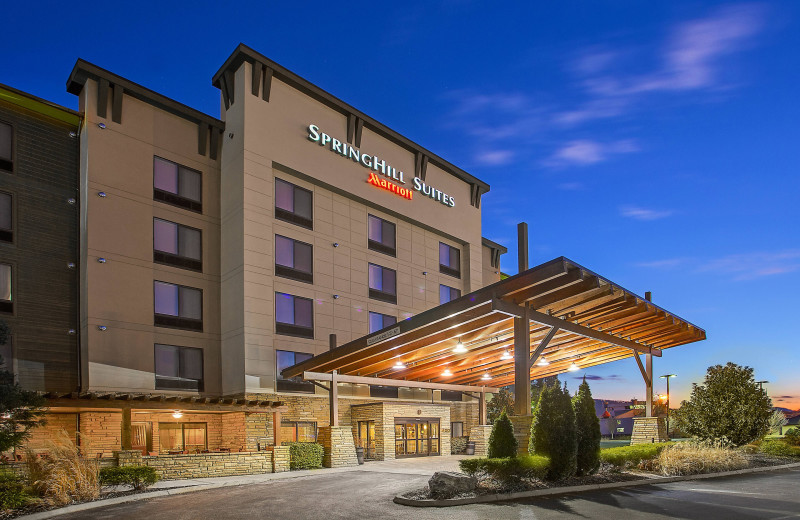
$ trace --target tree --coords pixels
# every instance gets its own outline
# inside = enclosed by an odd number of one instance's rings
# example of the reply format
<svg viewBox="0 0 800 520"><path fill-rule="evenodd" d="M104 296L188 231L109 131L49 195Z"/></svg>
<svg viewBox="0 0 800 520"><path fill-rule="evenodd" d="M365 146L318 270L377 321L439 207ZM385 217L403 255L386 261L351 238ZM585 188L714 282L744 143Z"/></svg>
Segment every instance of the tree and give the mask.
<svg viewBox="0 0 800 520"><path fill-rule="evenodd" d="M542 390L531 427L531 438L529 444L529 453L550 457L550 464L547 477L552 480L560 480L574 475L576 471L577 444L575 415L570 397L565 384L563 389L557 385L548 385Z"/></svg>
<svg viewBox="0 0 800 520"><path fill-rule="evenodd" d="M770 415L769 424L770 432L775 433L775 432L782 433L782 427L788 423L786 416L782 411L778 409L774 409Z"/></svg>
<svg viewBox="0 0 800 520"><path fill-rule="evenodd" d="M509 415L513 415L514 394L503 388L499 393L494 395L486 404L487 412L487 419L490 424L494 424L503 412Z"/></svg>
<svg viewBox="0 0 800 520"><path fill-rule="evenodd" d="M500 416L495 422L490 435L488 446L488 458L516 457L518 447L518 443L514 435L512 423L505 412L502 412Z"/></svg>
<svg viewBox="0 0 800 520"><path fill-rule="evenodd" d="M576 474L580 476L595 473L600 467L600 446L601 436L599 419L596 414L594 403L589 385L584 378L576 395L572 400L575 416L577 448L576 465Z"/></svg>
<svg viewBox="0 0 800 520"><path fill-rule="evenodd" d="M752 368L740 366L730 362L724 366L718 365L709 367L703 385L694 384L690 399L682 403L679 416L681 427L686 433L704 440L712 440L725 439L737 447L761 438L769 432L772 403L766 392L755 383Z"/></svg>
<svg viewBox="0 0 800 520"><path fill-rule="evenodd" d="M19 385L10 371L3 369L0 373L0 452L21 446L30 434L30 430L45 423L44 417L46 413L46 399L35 392L26 390ZM6 322L0 321L0 345L5 345L10 335Z"/></svg>
<svg viewBox="0 0 800 520"><path fill-rule="evenodd" d="M536 379L531 382L531 413L534 414L538 403L541 392L546 386L556 386L561 385L557 375Z"/></svg>

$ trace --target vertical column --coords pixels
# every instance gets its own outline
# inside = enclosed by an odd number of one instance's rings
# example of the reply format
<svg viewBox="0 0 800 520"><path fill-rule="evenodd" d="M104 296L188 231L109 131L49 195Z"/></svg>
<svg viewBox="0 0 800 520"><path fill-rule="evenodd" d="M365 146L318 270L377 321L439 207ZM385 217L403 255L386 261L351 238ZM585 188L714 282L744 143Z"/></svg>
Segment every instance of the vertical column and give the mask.
<svg viewBox="0 0 800 520"><path fill-rule="evenodd" d="M281 446L281 431L280 427L281 419L281 412L276 410L273 414L273 446Z"/></svg>
<svg viewBox="0 0 800 520"><path fill-rule="evenodd" d="M527 416L531 414L531 401L530 378L529 360L530 352L530 321L528 315L528 306L522 307L523 313L523 318L514 318L514 355L515 391L514 414L520 416Z"/></svg>
<svg viewBox="0 0 800 520"><path fill-rule="evenodd" d="M486 404L486 395L485 388L482 388L479 397L478 423L478 425L485 425L487 421Z"/></svg>
<svg viewBox="0 0 800 520"><path fill-rule="evenodd" d="M518 268L520 273L525 271L529 268L528 253L528 227L527 223L523 222L518 224Z"/></svg>
<svg viewBox="0 0 800 520"><path fill-rule="evenodd" d="M132 450L132 427L131 423L132 411L130 407L125 407L122 409L121 432L121 446L122 450Z"/></svg>
<svg viewBox="0 0 800 520"><path fill-rule="evenodd" d="M646 417L653 417L653 402L652 404L653 396L653 367L652 354L645 354L645 368L647 376L646 385Z"/></svg>
<svg viewBox="0 0 800 520"><path fill-rule="evenodd" d="M338 394L337 371L333 370L330 384L329 397L330 425L334 427L339 426L338 407Z"/></svg>

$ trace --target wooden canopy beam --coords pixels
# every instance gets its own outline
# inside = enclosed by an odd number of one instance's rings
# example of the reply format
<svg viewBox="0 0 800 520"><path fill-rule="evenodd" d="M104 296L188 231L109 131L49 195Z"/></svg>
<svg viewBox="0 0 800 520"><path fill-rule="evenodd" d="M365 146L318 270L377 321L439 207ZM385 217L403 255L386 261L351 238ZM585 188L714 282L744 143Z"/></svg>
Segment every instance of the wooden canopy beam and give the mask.
<svg viewBox="0 0 800 520"><path fill-rule="evenodd" d="M334 379L338 382L343 383L374 385L402 388L412 388L467 392L478 392L499 393L499 388L479 386L462 385L400 380L396 379L378 378L337 374ZM324 381L329 382L333 380L334 376L330 373L308 372L303 372L302 376L305 381Z"/></svg>

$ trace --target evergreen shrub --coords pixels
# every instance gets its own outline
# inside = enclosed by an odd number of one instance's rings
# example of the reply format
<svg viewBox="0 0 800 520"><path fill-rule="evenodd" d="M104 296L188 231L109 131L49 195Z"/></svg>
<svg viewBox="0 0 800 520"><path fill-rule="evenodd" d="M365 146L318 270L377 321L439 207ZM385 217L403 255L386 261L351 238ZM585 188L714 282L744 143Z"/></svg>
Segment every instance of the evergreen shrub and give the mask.
<svg viewBox="0 0 800 520"><path fill-rule="evenodd" d="M5 470L0 472L0 509L6 510L19 508L24 506L36 499L30 495L27 488L24 483L23 479L10 470Z"/></svg>
<svg viewBox="0 0 800 520"><path fill-rule="evenodd" d="M121 466L117 467L109 467L100 469L99 479L101 485L111 486L122 485L130 485L135 490L143 490L158 481L159 477L154 468L147 466Z"/></svg>
<svg viewBox="0 0 800 520"><path fill-rule="evenodd" d="M665 447L674 443L651 443L647 444L641 444L611 448L602 449L600 453L600 460L619 468L636 467L643 461L655 459Z"/></svg>
<svg viewBox="0 0 800 520"><path fill-rule="evenodd" d="M507 484L517 482L524 478L533 478L542 480L546 477L549 466L549 459L541 456L521 456L519 457L495 458L480 458L466 459L459 461L460 470L469 475L481 478L489 477L502 483Z"/></svg>
<svg viewBox="0 0 800 520"><path fill-rule="evenodd" d="M500 416L495 422L490 435L488 446L488 458L516 457L518 447L518 443L514 435L512 423L505 412L502 412Z"/></svg>
<svg viewBox="0 0 800 520"><path fill-rule="evenodd" d="M323 459L323 446L317 443L297 442L282 443L289 446L290 464L290 469L314 469L322 467Z"/></svg>
<svg viewBox="0 0 800 520"><path fill-rule="evenodd" d="M760 446L760 451L765 454L774 456L787 457L800 456L800 450L780 440L765 440Z"/></svg>
<svg viewBox="0 0 800 520"><path fill-rule="evenodd" d="M599 420L596 413L592 396L589 386L584 379L577 393L572 402L575 413L577 446L576 469L576 474L580 476L592 474L598 470L600 465L600 446L601 434Z"/></svg>
<svg viewBox="0 0 800 520"><path fill-rule="evenodd" d="M794 428L786 432L784 436L784 442L792 446L800 446L800 429Z"/></svg>
<svg viewBox="0 0 800 520"><path fill-rule="evenodd" d="M547 457L551 460L547 479L554 480L565 479L575 475L577 467L577 437L575 413L566 386L562 389L557 385L546 387L542 390L531 427L531 439L529 443L529 453Z"/></svg>

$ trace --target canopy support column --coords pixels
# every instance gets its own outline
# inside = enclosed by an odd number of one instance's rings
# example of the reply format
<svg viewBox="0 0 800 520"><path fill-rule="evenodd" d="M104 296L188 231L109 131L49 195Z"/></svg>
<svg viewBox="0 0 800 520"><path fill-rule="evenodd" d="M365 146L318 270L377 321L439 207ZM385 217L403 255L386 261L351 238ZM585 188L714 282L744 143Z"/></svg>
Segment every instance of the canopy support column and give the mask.
<svg viewBox="0 0 800 520"><path fill-rule="evenodd" d="M522 308L522 317L514 317L514 365L515 369L514 390L515 395L514 404L514 414L518 416L527 416L531 414L531 404L530 371L529 365L530 359L530 322L528 309L527 305Z"/></svg>
<svg viewBox="0 0 800 520"><path fill-rule="evenodd" d="M478 424L482 426L486 424L487 420L486 399L486 395L485 388L482 389L479 395L479 407Z"/></svg>
<svg viewBox="0 0 800 520"><path fill-rule="evenodd" d="M646 412L645 417L652 417L652 402L653 394L652 390L653 380L653 373L652 354L645 354L645 364L643 365L638 353L634 353L634 358L638 365L646 386Z"/></svg>
<svg viewBox="0 0 800 520"><path fill-rule="evenodd" d="M337 372L335 369L332 373L329 390L329 398L330 426L339 426L338 401L338 395Z"/></svg>

